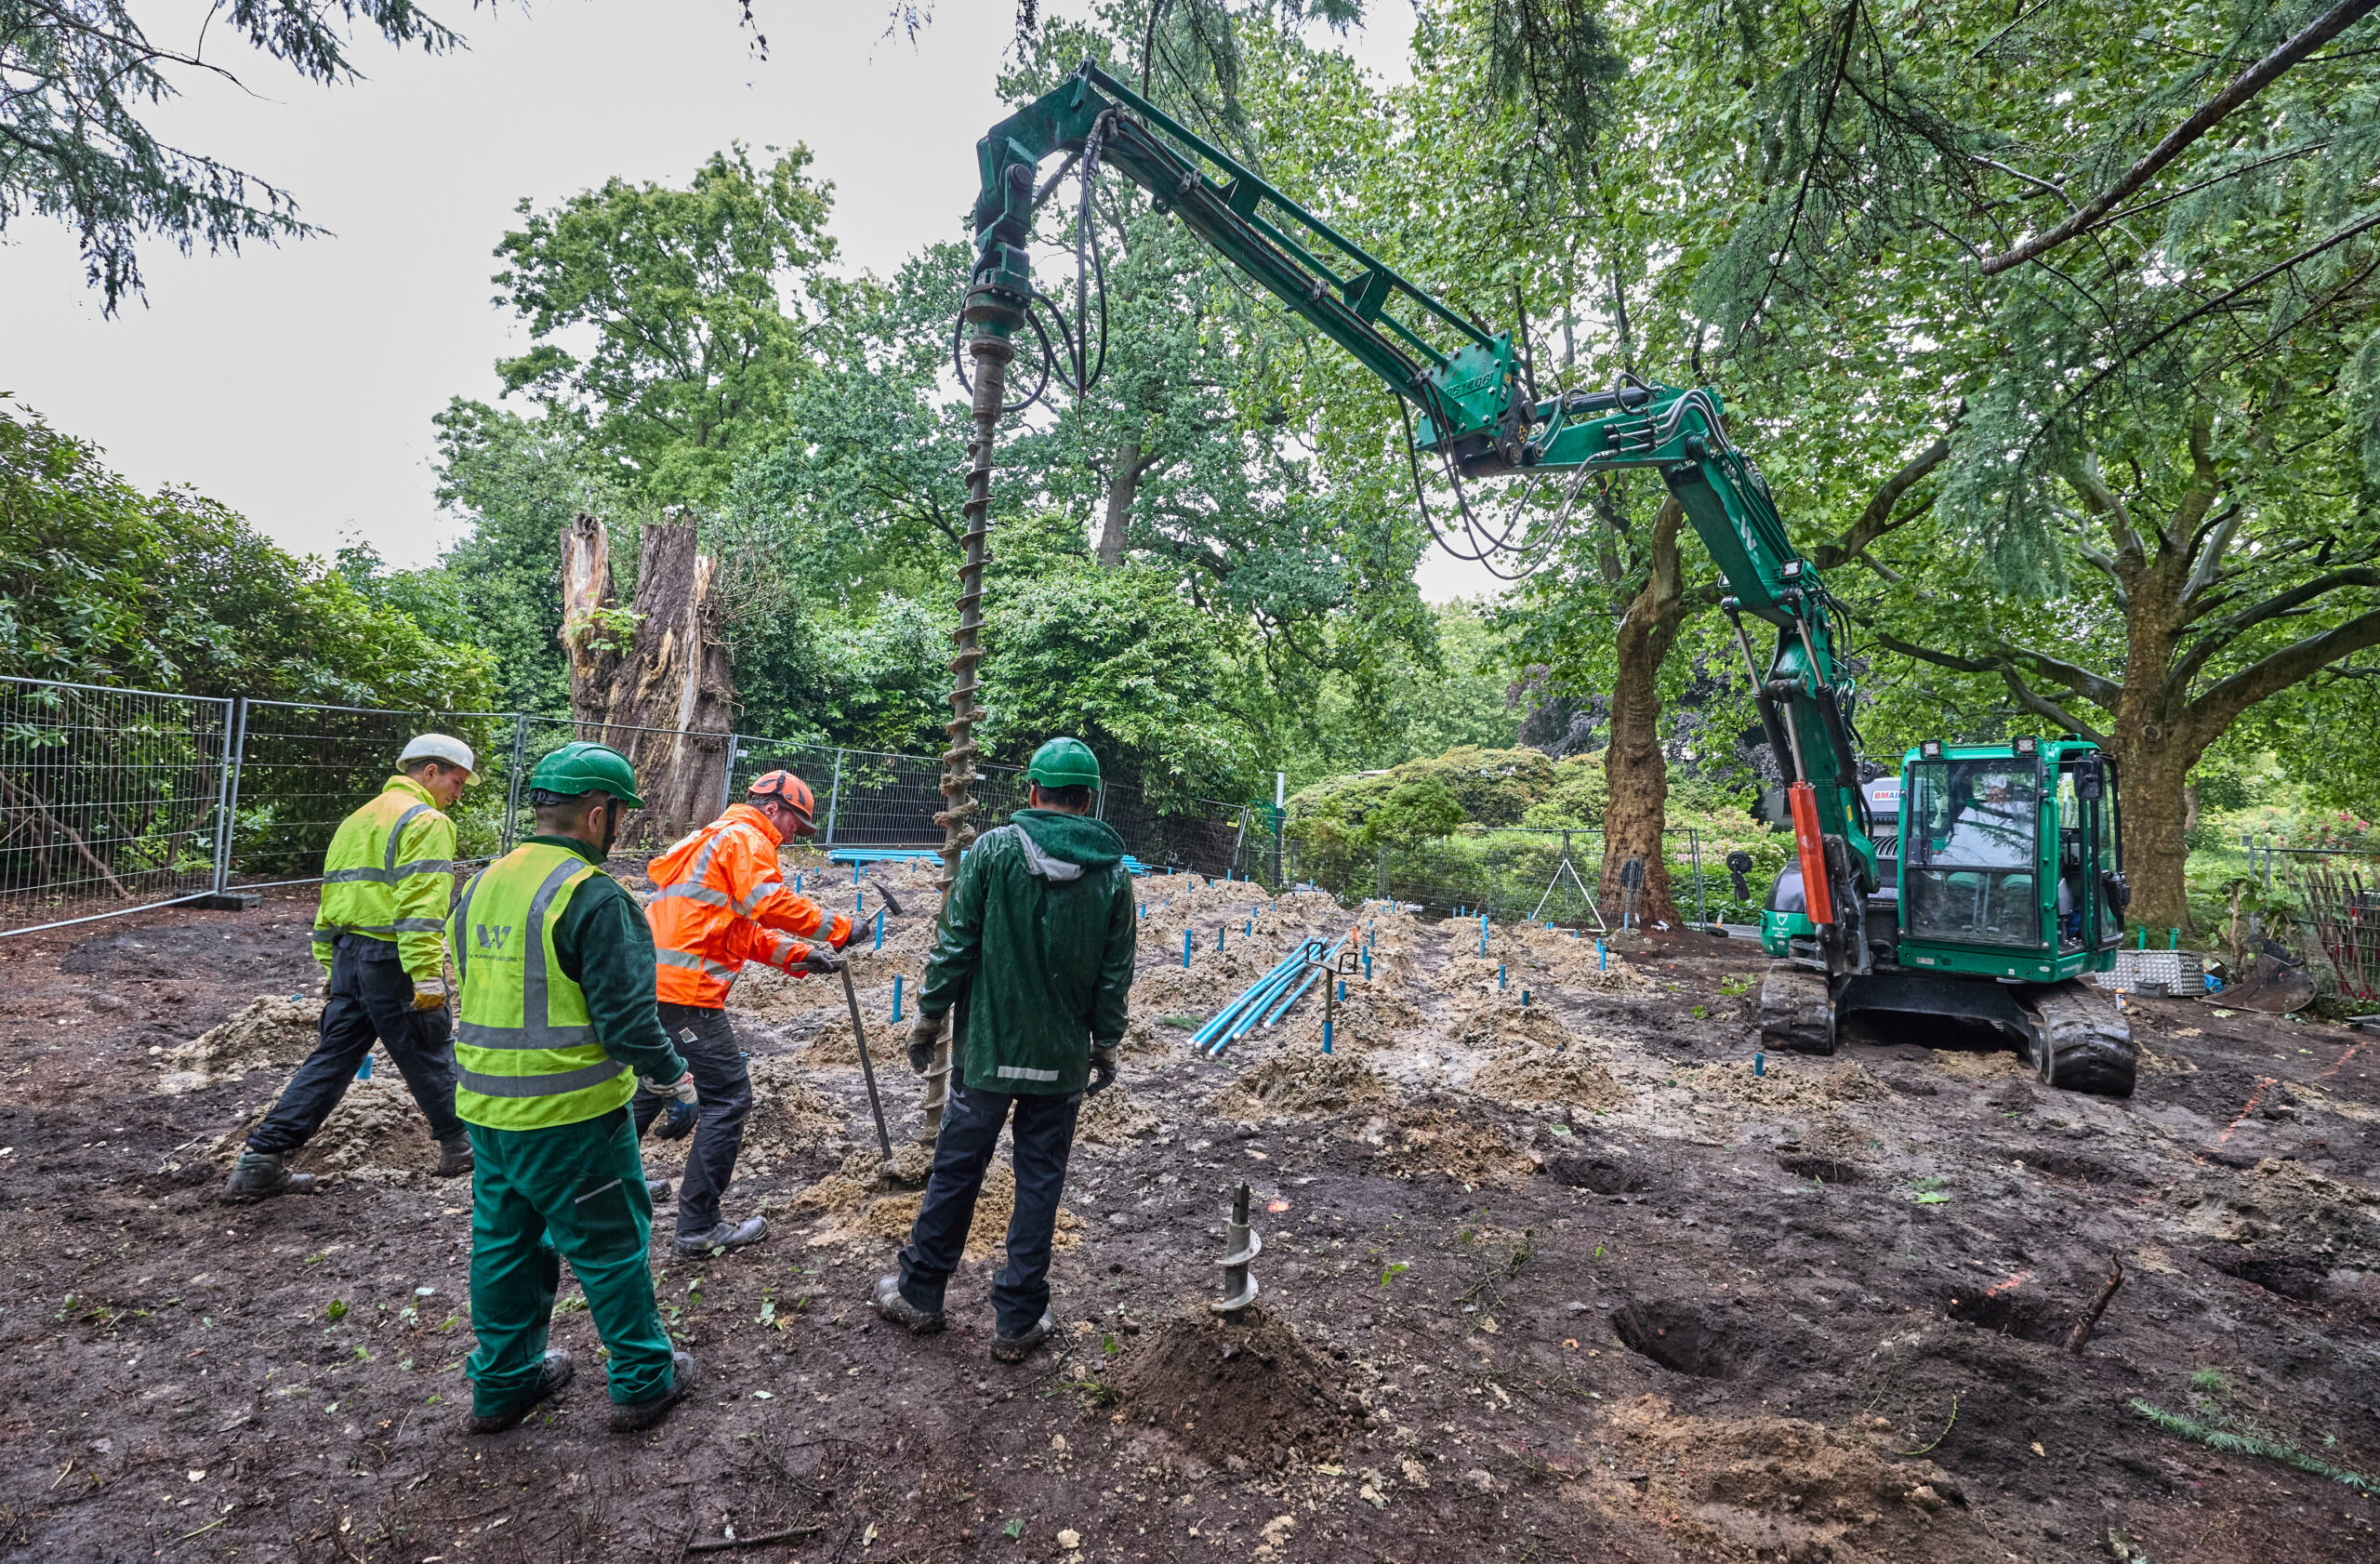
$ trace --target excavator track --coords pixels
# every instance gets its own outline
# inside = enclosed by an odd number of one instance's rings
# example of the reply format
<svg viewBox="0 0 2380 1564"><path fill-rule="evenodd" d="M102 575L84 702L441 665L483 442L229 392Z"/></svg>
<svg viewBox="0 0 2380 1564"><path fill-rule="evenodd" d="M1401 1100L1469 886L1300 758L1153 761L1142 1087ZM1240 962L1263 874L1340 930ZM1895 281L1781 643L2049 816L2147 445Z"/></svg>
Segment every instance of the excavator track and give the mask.
<svg viewBox="0 0 2380 1564"><path fill-rule="evenodd" d="M2105 990L2077 979L2032 991L2024 1003L2038 1026L2032 1049L2037 1080L2053 1088L2126 1098L2134 1092L2137 1055L2127 1021Z"/></svg>
<svg viewBox="0 0 2380 1564"><path fill-rule="evenodd" d="M1835 1052L1834 1009L1829 978L1823 974L1788 962L1772 963L1760 990L1760 1029L1763 1046L1806 1054L1830 1055Z"/></svg>

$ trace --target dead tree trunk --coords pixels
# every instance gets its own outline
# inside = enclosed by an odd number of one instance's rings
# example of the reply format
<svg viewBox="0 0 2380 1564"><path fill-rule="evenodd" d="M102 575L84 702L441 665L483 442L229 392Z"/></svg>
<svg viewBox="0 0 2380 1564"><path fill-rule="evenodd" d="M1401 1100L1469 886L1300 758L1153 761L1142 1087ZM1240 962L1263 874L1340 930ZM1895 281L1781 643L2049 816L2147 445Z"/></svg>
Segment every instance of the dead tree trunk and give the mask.
<svg viewBox="0 0 2380 1564"><path fill-rule="evenodd" d="M578 737L609 744L631 759L646 806L621 825L622 842L660 842L711 819L721 808L728 779L734 689L715 583L716 561L697 550L697 529L691 521L659 521L642 528L633 603L621 609L611 572L607 532L600 519L581 511L562 532L563 642L570 659L573 710Z"/></svg>
<svg viewBox="0 0 2380 1564"><path fill-rule="evenodd" d="M1666 760L1659 733L1660 669L1681 628L1686 609L1678 537L1684 514L1675 499L1666 499L1655 522L1645 584L1631 601L1615 640L1617 672L1610 703L1611 737L1605 759L1607 788L1600 895L1610 917L1623 905L1623 873L1631 858L1642 858L1644 879L1635 905L1640 924L1680 922L1662 851L1667 779Z"/></svg>

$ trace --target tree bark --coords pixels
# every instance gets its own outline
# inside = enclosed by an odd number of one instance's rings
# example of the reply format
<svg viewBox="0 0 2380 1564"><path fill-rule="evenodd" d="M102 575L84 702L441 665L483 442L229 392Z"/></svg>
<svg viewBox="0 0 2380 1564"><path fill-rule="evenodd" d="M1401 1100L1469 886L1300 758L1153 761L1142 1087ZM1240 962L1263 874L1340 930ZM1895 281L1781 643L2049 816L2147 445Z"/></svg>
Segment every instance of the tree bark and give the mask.
<svg viewBox="0 0 2380 1564"><path fill-rule="evenodd" d="M563 623L561 635L569 656L575 736L608 744L630 758L645 805L622 821L621 841L664 841L713 818L721 806L728 778L734 689L712 557L698 552L696 525L689 521L659 521L642 528L635 598L628 612L620 611L610 568L608 535L601 520L581 511L562 532Z"/></svg>
<svg viewBox="0 0 2380 1564"><path fill-rule="evenodd" d="M1610 703L1611 738L1605 754L1607 788L1600 893L1609 917L1622 905L1622 872L1631 856L1642 857L1646 878L1638 899L1639 923L1680 922L1662 851L1667 782L1666 760L1659 733L1660 669L1681 629L1686 607L1678 537L1684 515L1675 498L1666 498L1652 528L1646 580L1629 603L1615 640L1617 672Z"/></svg>
<svg viewBox="0 0 2380 1564"><path fill-rule="evenodd" d="M1096 548L1097 563L1104 568L1119 568L1126 550L1130 511L1148 463L1144 459L1142 445L1138 439L1126 440L1116 455L1113 478L1106 488L1102 526Z"/></svg>

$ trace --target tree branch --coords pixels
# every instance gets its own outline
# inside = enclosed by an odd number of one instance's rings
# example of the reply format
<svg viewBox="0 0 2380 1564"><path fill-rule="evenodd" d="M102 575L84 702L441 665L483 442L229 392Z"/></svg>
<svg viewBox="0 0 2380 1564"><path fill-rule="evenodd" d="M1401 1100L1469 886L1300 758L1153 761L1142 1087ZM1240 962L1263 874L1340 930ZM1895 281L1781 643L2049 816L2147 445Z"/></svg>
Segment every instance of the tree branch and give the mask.
<svg viewBox="0 0 2380 1564"><path fill-rule="evenodd" d="M2311 677L2328 664L2380 643L2380 609L2373 609L2327 631L2294 643L2213 686L2189 706L2192 722L2207 726L2215 737L2245 709Z"/></svg>
<svg viewBox="0 0 2380 1564"><path fill-rule="evenodd" d="M1855 523L1833 541L1818 545L1814 551L1815 561L1821 569L1831 569L1862 554L1874 542L1925 511L1926 505L1919 505L1897 519L1893 513L1904 493L1949 457L1950 448L1946 437L1939 437L1888 478L1871 498ZM1964 402L1951 421L1953 429L1965 413Z"/></svg>
<svg viewBox="0 0 2380 1564"><path fill-rule="evenodd" d="M2345 0L2230 82L2222 91L2177 126L2114 182L2061 224L1979 264L1983 275L1993 275L2047 253L2088 230L2209 130L2285 73L2380 5L2380 0Z"/></svg>

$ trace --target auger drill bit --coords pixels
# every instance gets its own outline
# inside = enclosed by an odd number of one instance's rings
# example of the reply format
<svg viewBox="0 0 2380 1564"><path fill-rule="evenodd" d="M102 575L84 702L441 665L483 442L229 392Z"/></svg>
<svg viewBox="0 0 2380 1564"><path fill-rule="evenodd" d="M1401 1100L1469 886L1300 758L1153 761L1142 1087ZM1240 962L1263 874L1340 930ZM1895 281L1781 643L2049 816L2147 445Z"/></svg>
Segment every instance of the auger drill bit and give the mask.
<svg viewBox="0 0 2380 1564"><path fill-rule="evenodd" d="M1258 1283L1250 1271L1250 1264L1262 1251L1262 1239L1250 1227L1251 1187L1244 1182L1237 1186L1226 1232L1226 1256L1219 1263L1223 1266L1226 1296L1210 1305L1213 1312L1228 1319L1236 1319L1254 1302L1259 1291Z"/></svg>

